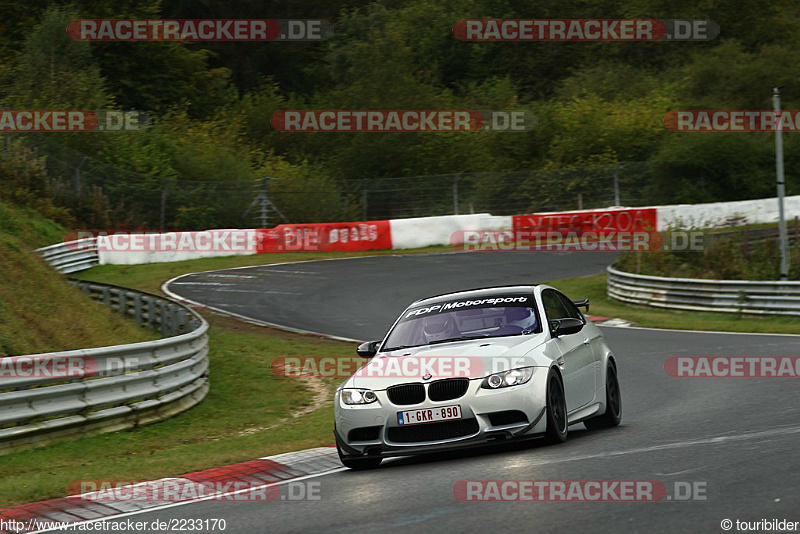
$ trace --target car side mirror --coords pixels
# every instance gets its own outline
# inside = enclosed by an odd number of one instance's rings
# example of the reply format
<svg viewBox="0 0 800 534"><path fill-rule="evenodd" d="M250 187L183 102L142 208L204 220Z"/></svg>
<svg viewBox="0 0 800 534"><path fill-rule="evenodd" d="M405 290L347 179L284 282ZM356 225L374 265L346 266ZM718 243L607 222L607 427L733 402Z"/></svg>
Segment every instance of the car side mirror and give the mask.
<svg viewBox="0 0 800 534"><path fill-rule="evenodd" d="M371 358L375 356L378 350L381 340L372 341L366 342L358 346L356 350L358 356L365 358Z"/></svg>
<svg viewBox="0 0 800 534"><path fill-rule="evenodd" d="M572 318L564 318L550 321L551 331L552 338L556 338L565 335L573 334L578 332L583 329L584 323L580 319Z"/></svg>

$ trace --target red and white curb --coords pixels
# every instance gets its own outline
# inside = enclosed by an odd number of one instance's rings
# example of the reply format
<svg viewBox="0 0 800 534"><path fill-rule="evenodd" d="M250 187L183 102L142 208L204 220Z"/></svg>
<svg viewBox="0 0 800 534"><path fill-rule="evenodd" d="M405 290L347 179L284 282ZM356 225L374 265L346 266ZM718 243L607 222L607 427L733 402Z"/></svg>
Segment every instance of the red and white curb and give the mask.
<svg viewBox="0 0 800 534"><path fill-rule="evenodd" d="M289 466L294 469L302 471L306 474L316 474L343 467L339 459L335 446L321 447L285 453L260 459L267 460Z"/></svg>
<svg viewBox="0 0 800 534"><path fill-rule="evenodd" d="M213 484L213 488L228 485L245 484L250 488L270 486L343 468L334 447L319 447L300 451L291 452L185 474L178 477L168 478L136 484L137 488L150 485L154 487L165 481L183 481L189 484ZM56 522L70 524L107 519L138 512L225 497L224 492L199 497L173 500L168 503L156 501L124 501L92 500L92 493L70 496L0 509L0 534L47 531L35 526ZM29 526L21 530L9 530L8 526L12 520Z"/></svg>

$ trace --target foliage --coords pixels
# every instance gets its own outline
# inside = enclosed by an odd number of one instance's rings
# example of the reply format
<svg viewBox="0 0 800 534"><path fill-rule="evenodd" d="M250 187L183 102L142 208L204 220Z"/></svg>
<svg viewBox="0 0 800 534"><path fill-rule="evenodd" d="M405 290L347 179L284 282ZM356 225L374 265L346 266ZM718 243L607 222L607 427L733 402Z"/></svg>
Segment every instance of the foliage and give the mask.
<svg viewBox="0 0 800 534"><path fill-rule="evenodd" d="M66 226L74 224L75 220L70 211L65 208L56 206L48 193L48 179L44 159L36 156L32 150L18 143L14 143L0 158L0 178L4 186L0 189L0 198L15 205L33 209L43 217L56 223Z"/></svg>
<svg viewBox="0 0 800 534"><path fill-rule="evenodd" d="M291 222L438 213L448 210L452 180L456 172L482 177L461 183L462 205L490 206L496 211L561 207L567 197L606 202L609 165L641 161L626 200L646 204L743 199L773 195L774 145L770 134L673 133L662 125L666 111L680 109L769 109L772 86L782 86L785 110L800 106L800 74L790 67L800 61L800 18L795 6L780 1L654 2L631 0L565 4L552 0L532 4L518 0L339 0L327 3L311 0L274 4L266 14L260 2L200 3L177 0L125 0L117 3L37 1L24 4L13 0L0 33L0 100L8 108L136 109L148 113L152 124L136 133L48 134L48 139L26 134L22 141L41 150L55 188L40 191L56 207L68 209L78 223L147 228L164 225L175 228L248 224L247 210L261 177L271 175L270 195ZM457 40L451 30L455 21L469 17L538 18L711 18L722 27L721 37L709 42L638 43L612 42L471 43ZM264 18L328 18L335 26L335 37L325 42L240 43L226 42L82 42L70 40L63 28L73 18ZM280 109L439 109L524 110L537 116L536 128L524 133L280 133L270 126L271 114ZM785 135L787 194L800 194L800 140ZM65 192L77 169L86 187ZM525 173L518 184L492 173ZM431 176L423 187L414 177Z"/></svg>
<svg viewBox="0 0 800 534"><path fill-rule="evenodd" d="M746 229L729 237L711 241L707 239L707 244L702 251L692 250L662 250L650 252L627 252L620 255L617 260L615 266L624 271L657 276L726 280L775 280L779 278L780 252L776 239L754 239ZM789 278L793 280L800 280L800 226L795 222L789 230L793 237L793 243L789 248L790 263Z"/></svg>

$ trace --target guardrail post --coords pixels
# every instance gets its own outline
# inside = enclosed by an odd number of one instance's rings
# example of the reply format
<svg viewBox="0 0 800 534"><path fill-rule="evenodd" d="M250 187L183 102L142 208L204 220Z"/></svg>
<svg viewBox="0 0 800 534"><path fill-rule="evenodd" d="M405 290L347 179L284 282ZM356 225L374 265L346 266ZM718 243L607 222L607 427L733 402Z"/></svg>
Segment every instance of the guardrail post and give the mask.
<svg viewBox="0 0 800 534"><path fill-rule="evenodd" d="M186 330L186 311L181 308L177 308L177 330L176 334L185 330Z"/></svg>
<svg viewBox="0 0 800 534"><path fill-rule="evenodd" d="M153 297L149 296L147 297L148 307L148 316L149 322L152 328L155 328L158 323L157 311L155 303Z"/></svg>
<svg viewBox="0 0 800 534"><path fill-rule="evenodd" d="M138 292L133 294L134 306L134 316L137 326L142 327L142 301L141 296Z"/></svg>
<svg viewBox="0 0 800 534"><path fill-rule="evenodd" d="M160 314L160 319L161 333L166 336L168 331L168 314L165 309L166 306L163 300L159 302Z"/></svg>

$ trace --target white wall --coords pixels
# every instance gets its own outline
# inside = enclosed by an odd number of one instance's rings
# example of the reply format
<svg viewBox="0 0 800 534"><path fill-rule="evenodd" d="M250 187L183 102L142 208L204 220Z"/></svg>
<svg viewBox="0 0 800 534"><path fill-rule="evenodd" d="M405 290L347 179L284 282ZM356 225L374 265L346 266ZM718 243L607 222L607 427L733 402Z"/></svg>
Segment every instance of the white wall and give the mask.
<svg viewBox="0 0 800 534"><path fill-rule="evenodd" d="M448 245L452 243L451 239L456 232L475 231L513 230L512 216L495 216L484 214L459 215L400 219L390 220L393 249L417 248L438 245Z"/></svg>
<svg viewBox="0 0 800 534"><path fill-rule="evenodd" d="M99 264L120 264L127 265L179 261L199 258L257 254L258 230L253 229L237 230L211 230L203 232L169 232L161 234L123 234L97 237L98 257Z"/></svg>
<svg viewBox="0 0 800 534"><path fill-rule="evenodd" d="M658 230L663 231L671 227L676 228L701 228L733 226L747 224L773 223L778 221L778 203L777 198L701 204L691 204L673 205L656 207L658 211ZM800 195L785 198L785 211L787 220L800 215Z"/></svg>

